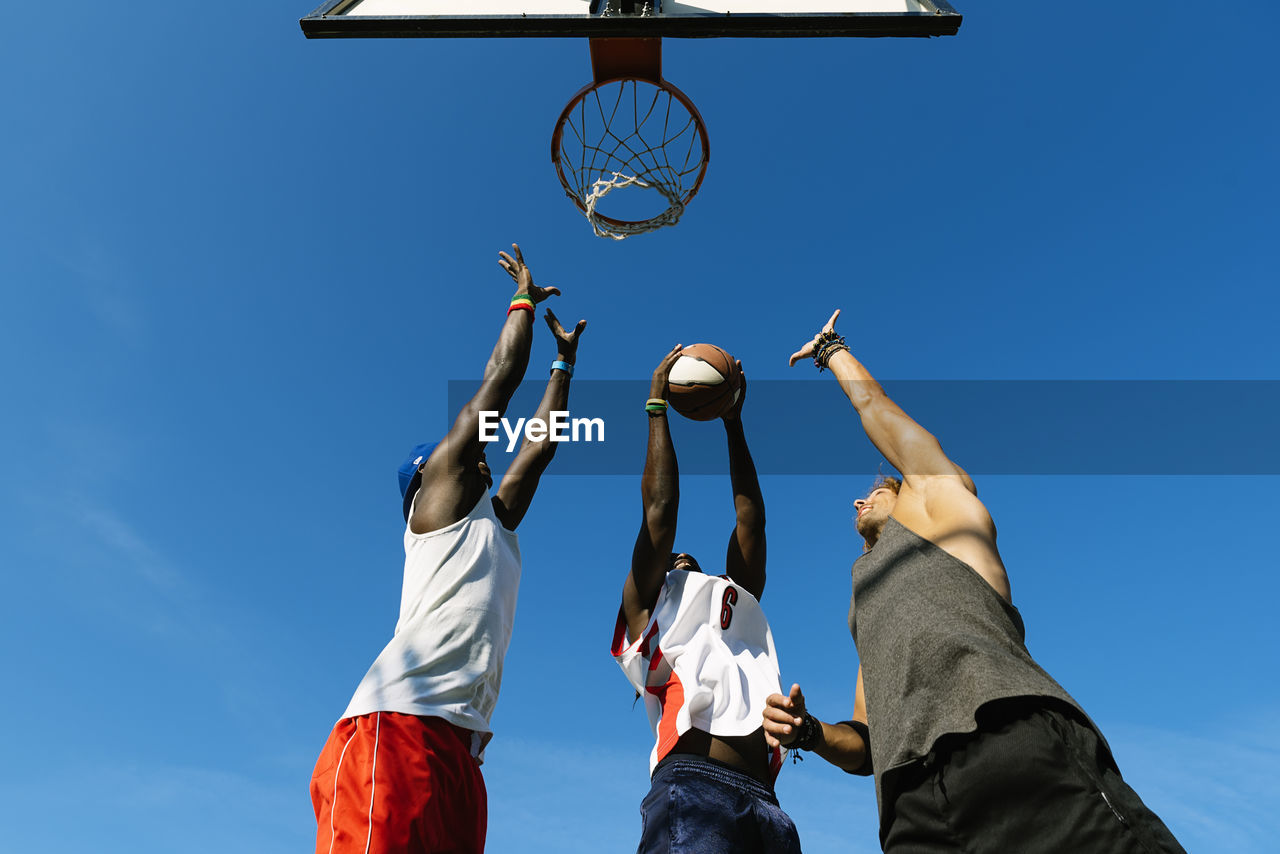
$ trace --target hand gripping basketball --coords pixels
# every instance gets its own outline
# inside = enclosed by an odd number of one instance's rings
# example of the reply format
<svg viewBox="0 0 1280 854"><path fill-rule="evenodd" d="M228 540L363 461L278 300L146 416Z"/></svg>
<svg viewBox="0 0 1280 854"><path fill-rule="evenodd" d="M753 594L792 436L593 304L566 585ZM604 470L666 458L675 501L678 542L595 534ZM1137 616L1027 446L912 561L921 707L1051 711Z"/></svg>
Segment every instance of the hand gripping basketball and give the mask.
<svg viewBox="0 0 1280 854"><path fill-rule="evenodd" d="M668 380L668 393L671 407L685 417L698 421L709 421L724 416L736 403L740 395L741 372L736 360L723 348L710 344L700 343L684 347L670 372Z"/></svg>
<svg viewBox="0 0 1280 854"><path fill-rule="evenodd" d="M743 369L741 360L735 360L738 377L738 392L737 397L727 410L721 414L721 418L726 421L739 420L746 394L747 383Z"/></svg>
<svg viewBox="0 0 1280 854"><path fill-rule="evenodd" d="M650 399L667 400L669 395L668 384L671 369L679 357L683 346L678 343L670 352L663 357L653 374L651 384Z"/></svg>

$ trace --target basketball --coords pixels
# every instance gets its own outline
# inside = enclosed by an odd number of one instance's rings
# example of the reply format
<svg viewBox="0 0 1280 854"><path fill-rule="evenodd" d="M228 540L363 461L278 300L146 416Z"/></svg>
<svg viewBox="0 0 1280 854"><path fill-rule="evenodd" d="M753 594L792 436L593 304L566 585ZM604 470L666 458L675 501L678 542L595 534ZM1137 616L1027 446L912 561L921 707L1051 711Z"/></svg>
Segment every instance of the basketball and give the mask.
<svg viewBox="0 0 1280 854"><path fill-rule="evenodd" d="M732 356L722 348L710 344L700 343L683 348L669 375L669 405L682 415L693 420L706 421L718 418L736 402L741 391L741 375Z"/></svg>

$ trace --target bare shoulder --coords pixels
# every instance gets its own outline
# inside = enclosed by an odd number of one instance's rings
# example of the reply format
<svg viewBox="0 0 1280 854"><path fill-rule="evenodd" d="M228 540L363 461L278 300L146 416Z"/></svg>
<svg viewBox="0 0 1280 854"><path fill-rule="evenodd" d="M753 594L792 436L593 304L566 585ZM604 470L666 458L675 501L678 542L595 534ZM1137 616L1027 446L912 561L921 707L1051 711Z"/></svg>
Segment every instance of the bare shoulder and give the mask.
<svg viewBox="0 0 1280 854"><path fill-rule="evenodd" d="M893 515L902 524L972 568L1005 599L1011 601L1010 583L997 546L997 532L991 514L972 489L972 481L964 474L917 477L904 485Z"/></svg>

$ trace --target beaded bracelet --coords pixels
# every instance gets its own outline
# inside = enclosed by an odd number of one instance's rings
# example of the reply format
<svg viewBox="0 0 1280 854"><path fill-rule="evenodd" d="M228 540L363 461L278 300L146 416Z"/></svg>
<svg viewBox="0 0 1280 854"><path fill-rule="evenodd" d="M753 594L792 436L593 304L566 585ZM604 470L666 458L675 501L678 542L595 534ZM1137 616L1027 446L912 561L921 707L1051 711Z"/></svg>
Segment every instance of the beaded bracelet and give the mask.
<svg viewBox="0 0 1280 854"><path fill-rule="evenodd" d="M849 351L844 338L833 331L821 333L815 347L814 358L814 364L821 372L828 367L830 359L837 351Z"/></svg>
<svg viewBox="0 0 1280 854"><path fill-rule="evenodd" d="M788 747L793 750L811 750L821 728L820 722L813 716L806 712L804 716L799 735Z"/></svg>

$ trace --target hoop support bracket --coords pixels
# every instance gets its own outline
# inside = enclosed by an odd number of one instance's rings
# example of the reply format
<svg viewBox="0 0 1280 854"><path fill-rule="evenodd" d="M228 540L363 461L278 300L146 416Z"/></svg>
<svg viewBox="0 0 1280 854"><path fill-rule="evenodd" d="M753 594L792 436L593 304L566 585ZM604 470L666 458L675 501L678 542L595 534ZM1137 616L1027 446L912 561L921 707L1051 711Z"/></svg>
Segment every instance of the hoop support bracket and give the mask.
<svg viewBox="0 0 1280 854"><path fill-rule="evenodd" d="M661 81L661 38L589 38L589 47L595 84L623 77L647 80L656 84Z"/></svg>

